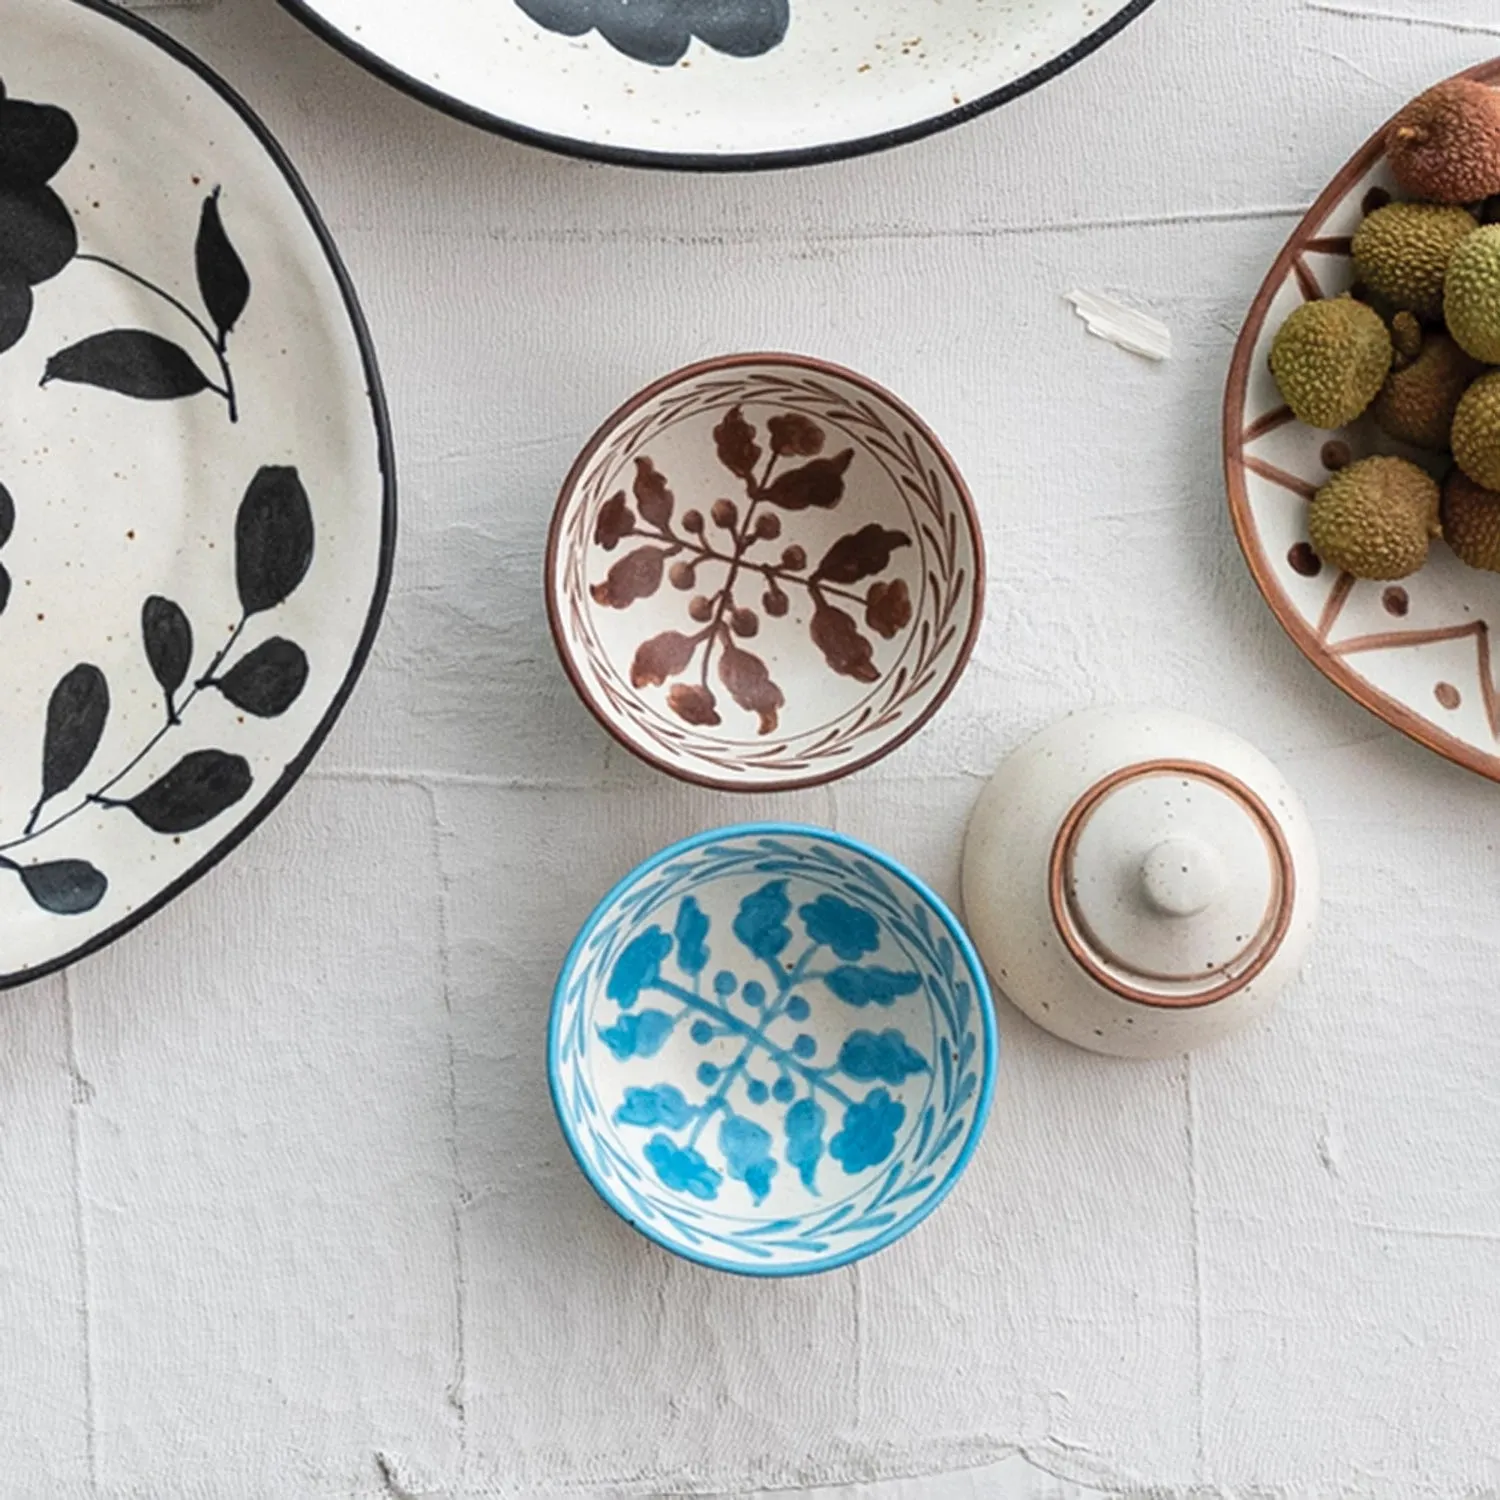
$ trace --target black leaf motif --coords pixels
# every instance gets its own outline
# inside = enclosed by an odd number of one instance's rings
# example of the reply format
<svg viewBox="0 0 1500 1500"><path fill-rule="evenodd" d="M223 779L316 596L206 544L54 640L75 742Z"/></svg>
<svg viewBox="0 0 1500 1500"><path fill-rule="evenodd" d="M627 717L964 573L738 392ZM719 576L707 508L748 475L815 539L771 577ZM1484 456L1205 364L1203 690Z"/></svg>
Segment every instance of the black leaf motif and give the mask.
<svg viewBox="0 0 1500 1500"><path fill-rule="evenodd" d="M216 749L192 751L154 783L124 803L139 819L156 833L172 835L191 832L207 824L241 799L250 789L253 779L247 760Z"/></svg>
<svg viewBox="0 0 1500 1500"><path fill-rule="evenodd" d="M9 602L12 586L10 575L4 566L0 563L0 614L3 614Z"/></svg>
<svg viewBox="0 0 1500 1500"><path fill-rule="evenodd" d="M51 913L59 915L75 915L89 912L99 905L108 888L107 878L96 868L84 860L67 859L17 868L17 872L26 890L38 906Z"/></svg>
<svg viewBox="0 0 1500 1500"><path fill-rule="evenodd" d="M0 182L20 186L38 185L47 182L66 163L77 145L78 131L72 117L60 107L7 98L3 87L0 83Z"/></svg>
<svg viewBox="0 0 1500 1500"><path fill-rule="evenodd" d="M12 348L26 332L34 305L34 297L30 287L19 276L0 273L0 353Z"/></svg>
<svg viewBox="0 0 1500 1500"><path fill-rule="evenodd" d="M7 279L18 279L33 287L52 278L65 268L77 252L78 244L76 226L65 204L51 188L40 185L20 187L0 182L0 260L11 274Z"/></svg>
<svg viewBox="0 0 1500 1500"><path fill-rule="evenodd" d="M222 341L231 332L247 305L250 293L250 280L244 264L228 238L223 226L219 208L219 188L204 200L196 244L196 270L201 295Z"/></svg>
<svg viewBox="0 0 1500 1500"><path fill-rule="evenodd" d="M301 647L289 640L277 637L269 640L257 647L214 683L226 699L245 712L261 717L273 717L282 714L297 700L305 685L309 671L308 661Z"/></svg>
<svg viewBox="0 0 1500 1500"><path fill-rule="evenodd" d="M193 655L193 636L190 623L181 608L172 600L153 595L146 600L142 610L142 630L146 654L154 676L165 694L169 714L175 719L173 703L174 695L186 678Z"/></svg>
<svg viewBox="0 0 1500 1500"><path fill-rule="evenodd" d="M44 184L63 166L77 146L78 132L71 117L58 107L8 99L0 83L0 353L16 345L27 330L33 306L32 288L58 274L77 253L78 244L75 223L59 197Z"/></svg>
<svg viewBox="0 0 1500 1500"><path fill-rule="evenodd" d="M579 36L596 27L609 43L634 60L667 67L681 60L695 34L709 46L734 57L755 57L770 51L783 41L790 21L789 0L735 0L731 3L706 3L700 0L536 0L516 0L522 10L536 23L567 36Z"/></svg>
<svg viewBox="0 0 1500 1500"><path fill-rule="evenodd" d="M210 388L210 382L187 352L169 340L145 330L121 329L94 335L58 353L47 362L42 382L44 386L55 380L98 387L140 400L167 400L191 396Z"/></svg>
<svg viewBox="0 0 1500 1500"><path fill-rule="evenodd" d="M0 546L4 546L9 540L13 532L15 519L15 508L13 499L6 487L0 483Z"/></svg>
<svg viewBox="0 0 1500 1500"><path fill-rule="evenodd" d="M106 678L97 666L85 662L70 670L56 685L49 701L44 741L41 803L71 786L83 772L97 749L108 716L110 701Z"/></svg>
<svg viewBox="0 0 1500 1500"><path fill-rule="evenodd" d="M236 568L239 597L247 617L278 606L300 585L310 566L314 550L314 528L308 499L295 467L262 467L251 481L236 518Z"/></svg>

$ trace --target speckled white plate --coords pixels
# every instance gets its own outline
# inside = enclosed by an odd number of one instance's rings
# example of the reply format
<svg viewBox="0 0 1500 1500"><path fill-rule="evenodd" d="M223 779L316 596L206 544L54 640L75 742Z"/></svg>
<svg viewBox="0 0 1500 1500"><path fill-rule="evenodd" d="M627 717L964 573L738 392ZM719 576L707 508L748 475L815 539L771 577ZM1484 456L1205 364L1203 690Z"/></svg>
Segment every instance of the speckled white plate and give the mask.
<svg viewBox="0 0 1500 1500"><path fill-rule="evenodd" d="M34 978L105 944L162 906L238 843L277 803L326 735L363 664L385 596L395 529L388 433L372 356L352 291L314 207L278 147L239 99L176 45L102 0L0 0L0 656L0 988Z"/></svg>
<svg viewBox="0 0 1500 1500"><path fill-rule="evenodd" d="M644 165L709 168L794 165L876 150L956 124L1042 83L1091 52L1147 8L1147 0L625 0L282 0L326 39L390 81L449 112L496 131L574 154Z"/></svg>
<svg viewBox="0 0 1500 1500"><path fill-rule="evenodd" d="M1368 419L1338 433L1318 432L1296 421L1284 404L1268 367L1270 346L1283 322L1303 301L1340 295L1354 284L1350 242L1366 213L1390 200L1396 186L1383 157L1384 128L1337 175L1280 254L1252 307L1232 363L1224 410L1224 443L1231 516L1255 581L1285 630L1320 671L1387 723L1463 766L1500 781L1500 686L1496 679L1492 634L1500 620L1500 576L1467 568L1439 541L1421 571L1399 584L1361 582L1322 565L1308 543L1307 504L1334 468L1393 446ZM1468 75L1500 88L1500 61L1475 69Z"/></svg>

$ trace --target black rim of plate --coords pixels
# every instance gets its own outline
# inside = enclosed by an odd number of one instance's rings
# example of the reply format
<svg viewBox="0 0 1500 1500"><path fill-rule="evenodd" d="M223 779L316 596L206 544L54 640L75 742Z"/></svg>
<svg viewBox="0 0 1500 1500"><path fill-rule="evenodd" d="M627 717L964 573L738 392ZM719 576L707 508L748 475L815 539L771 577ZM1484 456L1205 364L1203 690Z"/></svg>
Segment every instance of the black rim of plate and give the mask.
<svg viewBox="0 0 1500 1500"><path fill-rule="evenodd" d="M326 711L302 748L255 807L187 871L107 929L60 956L17 972L0 973L0 991L43 979L104 948L157 913L235 850L277 807L317 753L346 704L368 659L387 602L394 560L397 515L394 452L388 408L368 327L350 278L324 220L303 181L275 137L239 93L179 42L149 23L116 7L110 0L73 0L74 4L137 33L206 83L234 110L278 168L314 232L337 285L358 346L377 437L377 460L382 482L382 512L379 554L369 610L347 672Z"/></svg>
<svg viewBox="0 0 1500 1500"><path fill-rule="evenodd" d="M390 85L443 113L497 135L568 156L616 165L698 172L771 170L823 164L874 153L915 141L967 122L1045 84L1095 52L1145 12L1155 0L1133 0L1080 42L1031 72L990 93L941 114L874 135L790 150L740 154L662 152L611 146L534 129L459 100L409 74L357 42L314 10L312 0L279 0L283 7L326 43Z"/></svg>

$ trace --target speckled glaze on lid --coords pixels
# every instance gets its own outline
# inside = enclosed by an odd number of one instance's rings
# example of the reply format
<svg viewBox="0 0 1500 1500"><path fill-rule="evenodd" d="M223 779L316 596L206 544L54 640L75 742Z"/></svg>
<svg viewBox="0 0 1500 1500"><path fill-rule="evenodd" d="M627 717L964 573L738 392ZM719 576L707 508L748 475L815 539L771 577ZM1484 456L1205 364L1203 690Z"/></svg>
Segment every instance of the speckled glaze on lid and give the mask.
<svg viewBox="0 0 1500 1500"><path fill-rule="evenodd" d="M1002 764L974 812L965 854L964 887L967 922L989 970L1016 1005L1053 1034L1094 1051L1137 1057L1168 1055L1219 1039L1261 1015L1296 971L1315 925L1318 897L1317 857L1305 814L1280 772L1253 747L1211 724L1170 712L1098 711L1063 720Z"/></svg>

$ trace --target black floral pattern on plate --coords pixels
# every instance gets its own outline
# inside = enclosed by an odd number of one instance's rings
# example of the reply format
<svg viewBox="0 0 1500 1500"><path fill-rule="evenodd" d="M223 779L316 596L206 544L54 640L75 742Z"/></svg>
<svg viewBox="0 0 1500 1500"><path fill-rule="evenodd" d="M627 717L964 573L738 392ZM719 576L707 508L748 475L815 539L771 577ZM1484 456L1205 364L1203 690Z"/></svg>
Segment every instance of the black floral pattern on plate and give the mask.
<svg viewBox="0 0 1500 1500"><path fill-rule="evenodd" d="M528 17L547 29L569 36L581 36L594 29L616 49L635 60L658 66L672 66L681 60L695 37L718 51L738 58L766 55L784 40L790 20L790 0L515 0Z"/></svg>
<svg viewBox="0 0 1500 1500"><path fill-rule="evenodd" d="M124 809L157 834L177 837L200 829L244 798L255 780L247 758L215 747L192 750L143 788L126 797L114 794L181 723L188 708L205 691L215 691L242 713L261 718L278 717L298 701L310 672L306 655L296 642L274 635L229 663L253 618L279 608L304 581L315 552L315 528L308 497L295 467L267 466L257 471L241 501L235 523L235 565L240 617L228 638L185 692L195 653L193 626L175 601L154 594L143 602L140 634L147 663L162 695L163 721L144 746L101 784L57 809L55 800L75 787L95 758L110 718L111 696L107 675L94 663L78 662L53 686L43 731L39 793L22 832L0 843L0 871L15 874L38 907L57 916L75 916L95 909L108 891L108 876L91 863L74 857L27 864L23 854L29 845L91 808Z"/></svg>
<svg viewBox="0 0 1500 1500"><path fill-rule="evenodd" d="M27 333L35 303L33 288L55 277L74 260L94 264L117 274L162 300L188 321L207 344L218 367L219 380L212 379L186 350L171 340L143 329L114 329L95 334L50 357L40 383L63 382L90 385L141 400L174 400L212 391L225 402L231 422L238 420L238 403L228 355L228 339L249 301L250 278L223 225L217 187L203 202L195 248L196 281L208 320L161 286L114 260L80 251L77 230L67 206L48 184L77 149L78 131L71 114L57 106L11 99L0 79L0 354L14 346Z"/></svg>
<svg viewBox="0 0 1500 1500"><path fill-rule="evenodd" d="M70 114L54 106L10 99L0 80L0 353L11 348L25 335L34 309L34 288L58 275L78 252L77 232L67 207L48 183L66 163L77 146L78 130Z"/></svg>

